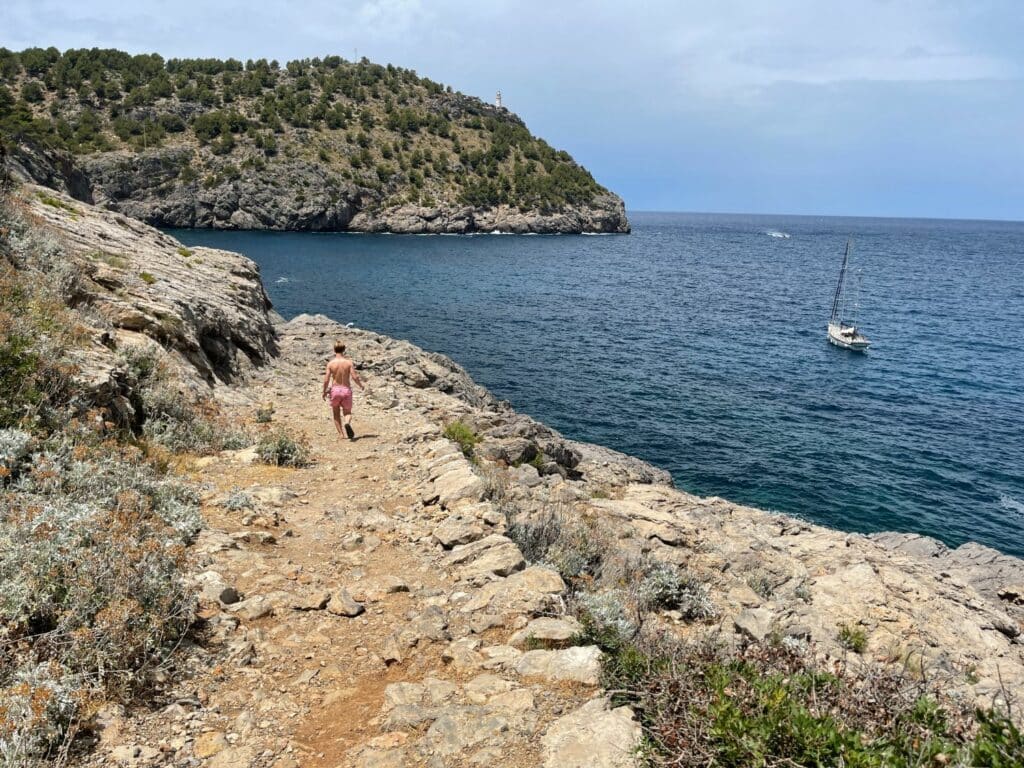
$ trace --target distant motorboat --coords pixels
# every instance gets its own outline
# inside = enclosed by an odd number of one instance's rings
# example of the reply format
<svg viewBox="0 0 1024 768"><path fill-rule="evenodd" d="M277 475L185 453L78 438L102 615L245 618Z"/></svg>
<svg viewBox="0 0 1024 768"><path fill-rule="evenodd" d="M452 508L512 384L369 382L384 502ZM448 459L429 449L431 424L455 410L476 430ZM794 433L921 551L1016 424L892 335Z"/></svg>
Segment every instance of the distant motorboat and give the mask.
<svg viewBox="0 0 1024 768"><path fill-rule="evenodd" d="M791 234L776 230L769 230L764 233L771 237L783 239L789 239Z"/></svg>
<svg viewBox="0 0 1024 768"><path fill-rule="evenodd" d="M859 279L855 281L855 286L852 304L852 319L847 320L848 294L846 287L847 277L849 273L848 265L852 242L848 239L845 250L828 326L827 336L830 343L838 347L853 351L864 352L869 348L871 341L861 333L856 323L856 317L859 306Z"/></svg>

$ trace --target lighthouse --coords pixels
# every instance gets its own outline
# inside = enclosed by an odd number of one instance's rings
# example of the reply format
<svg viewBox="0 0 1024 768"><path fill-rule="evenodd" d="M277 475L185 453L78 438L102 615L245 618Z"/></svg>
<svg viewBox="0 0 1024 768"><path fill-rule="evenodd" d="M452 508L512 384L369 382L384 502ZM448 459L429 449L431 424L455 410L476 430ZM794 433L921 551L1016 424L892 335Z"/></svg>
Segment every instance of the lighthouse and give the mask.
<svg viewBox="0 0 1024 768"><path fill-rule="evenodd" d="M501 91L500 90L496 92L495 102L495 106L500 109L503 108Z"/></svg>

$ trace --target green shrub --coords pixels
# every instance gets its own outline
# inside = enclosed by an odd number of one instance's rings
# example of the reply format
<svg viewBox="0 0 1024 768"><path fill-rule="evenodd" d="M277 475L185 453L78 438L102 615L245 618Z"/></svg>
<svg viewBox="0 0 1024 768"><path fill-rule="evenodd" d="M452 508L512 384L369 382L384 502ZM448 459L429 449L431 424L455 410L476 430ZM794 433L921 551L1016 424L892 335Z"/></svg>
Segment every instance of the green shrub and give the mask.
<svg viewBox="0 0 1024 768"><path fill-rule="evenodd" d="M458 444L463 454L468 458L473 457L474 446L479 443L481 438L473 431L471 427L460 421L454 421L446 425L442 434L447 438Z"/></svg>
<svg viewBox="0 0 1024 768"><path fill-rule="evenodd" d="M178 254L184 258L188 258L192 256L193 252L189 249L183 246L177 248Z"/></svg>
<svg viewBox="0 0 1024 768"><path fill-rule="evenodd" d="M303 441L294 438L282 430L278 430L264 435L257 444L257 455L262 462L273 465L299 468L308 466L311 462L309 448Z"/></svg>
<svg viewBox="0 0 1024 768"><path fill-rule="evenodd" d="M703 621L718 618L719 612L712 599L708 588L689 572L666 563L651 560L643 570L636 587L637 598L643 610L658 609L674 609L679 611L684 619L691 621Z"/></svg>
<svg viewBox="0 0 1024 768"><path fill-rule="evenodd" d="M251 444L251 438L244 430L223 419L215 405L204 401L193 402L170 383L174 379L151 351L143 348L128 347L119 354L141 403L142 435L152 442L171 452L207 455L224 450L237 450Z"/></svg>
<svg viewBox="0 0 1024 768"><path fill-rule="evenodd" d="M44 192L37 192L37 196L42 203L48 206L69 212L75 214L79 214L78 210L71 205L55 197Z"/></svg>
<svg viewBox="0 0 1024 768"><path fill-rule="evenodd" d="M692 767L713 765L740 768L752 766L848 766L860 768L930 768L938 765L1015 767L1024 763L1024 741L1018 728L1002 713L973 711L964 704L903 675L900 670L861 665L856 669L818 668L813 656L780 644L751 644L735 649L707 642L687 643L659 634L640 635L627 642L604 644L603 683L616 704L632 705L648 734L651 764Z"/></svg>
<svg viewBox="0 0 1024 768"><path fill-rule="evenodd" d="M849 650L859 654L863 652L866 648L867 642L867 635L864 629L854 626L844 624L839 626L838 639L841 645Z"/></svg>
<svg viewBox="0 0 1024 768"><path fill-rule="evenodd" d="M775 590L775 582L772 576L764 570L756 569L745 575L745 580L747 584L757 595L766 600L771 598Z"/></svg>
<svg viewBox="0 0 1024 768"><path fill-rule="evenodd" d="M149 272L144 271L139 273L140 279L148 285L154 284L157 280L157 278Z"/></svg>

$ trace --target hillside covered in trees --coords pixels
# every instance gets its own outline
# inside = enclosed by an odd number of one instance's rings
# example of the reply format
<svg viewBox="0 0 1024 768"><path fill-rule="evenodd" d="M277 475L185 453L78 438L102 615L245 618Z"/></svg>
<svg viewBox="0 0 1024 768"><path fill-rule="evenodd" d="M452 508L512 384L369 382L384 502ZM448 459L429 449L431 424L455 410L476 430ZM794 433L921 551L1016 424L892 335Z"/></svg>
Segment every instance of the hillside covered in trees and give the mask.
<svg viewBox="0 0 1024 768"><path fill-rule="evenodd" d="M533 136L515 114L460 93L406 69L331 56L286 63L265 60L165 59L156 54L134 55L115 50L68 50L33 48L18 52L0 49L0 133L21 174L159 226L420 232L526 231L545 232L628 232L623 204L566 153Z"/></svg>

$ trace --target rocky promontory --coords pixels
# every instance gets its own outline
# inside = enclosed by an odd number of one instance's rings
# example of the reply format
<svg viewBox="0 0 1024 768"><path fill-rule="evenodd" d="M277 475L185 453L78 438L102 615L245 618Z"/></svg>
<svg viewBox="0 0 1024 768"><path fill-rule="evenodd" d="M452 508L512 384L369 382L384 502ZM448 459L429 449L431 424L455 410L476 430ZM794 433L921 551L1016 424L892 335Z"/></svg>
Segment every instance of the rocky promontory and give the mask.
<svg viewBox="0 0 1024 768"><path fill-rule="evenodd" d="M625 233L630 231L622 200L601 185L571 157L532 134L512 111L454 91L406 69L330 57L287 62L162 59L159 55L132 56L121 51L32 49L18 53L0 49L0 123L14 154L13 166L22 178L66 192L74 197L161 227L422 233L528 232L535 233Z"/></svg>
<svg viewBox="0 0 1024 768"><path fill-rule="evenodd" d="M256 445L181 460L182 475L201 490L204 529L189 546L192 587L200 601L201 633L181 645L172 675L153 671L153 706L106 706L92 724L96 748L75 758L82 765L302 768L432 766L635 766L652 728L652 711L622 703L627 691L609 683L627 662L636 688L646 676L665 673L647 655L621 656L621 644L646 634L661 643L712 643L724 653L783 654L787 665L814 658L833 674L858 674L857 706L897 705L907 689L925 685L966 706L1003 707L1024 685L1024 562L975 544L952 551L922 536L851 534L673 488L669 475L634 458L566 438L493 397L451 359L369 330L345 327L324 316L274 317L253 264L237 254L185 247L147 226L39 188L28 190L23 205L73 258L83 323L95 328L96 351L147 344L167 354L185 381L218 397L227 415L261 435L284 429L309 447L308 461L296 467L262 464ZM369 391L356 391L355 440L339 440L320 395L322 369L337 338L345 340Z"/></svg>

